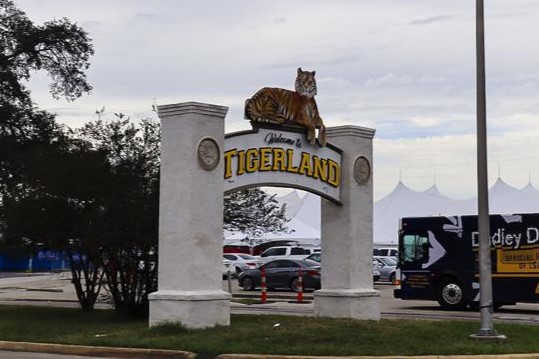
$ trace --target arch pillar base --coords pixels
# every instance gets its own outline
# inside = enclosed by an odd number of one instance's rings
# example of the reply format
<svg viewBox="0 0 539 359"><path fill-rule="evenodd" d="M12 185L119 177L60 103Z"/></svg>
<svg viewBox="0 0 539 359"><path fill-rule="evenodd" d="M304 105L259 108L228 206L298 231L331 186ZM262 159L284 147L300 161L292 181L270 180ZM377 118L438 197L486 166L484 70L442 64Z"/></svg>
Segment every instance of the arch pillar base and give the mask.
<svg viewBox="0 0 539 359"><path fill-rule="evenodd" d="M230 303L231 295L226 292L217 290L213 291L185 291L163 290L149 294L150 308L150 319L149 323L150 327L167 323L180 323L187 328L192 329L199 329L230 325Z"/></svg>
<svg viewBox="0 0 539 359"><path fill-rule="evenodd" d="M351 290L343 289L322 289L314 292L314 304L315 314L318 316L336 318L350 318L355 319L380 320L380 292L372 289L355 289Z"/></svg>

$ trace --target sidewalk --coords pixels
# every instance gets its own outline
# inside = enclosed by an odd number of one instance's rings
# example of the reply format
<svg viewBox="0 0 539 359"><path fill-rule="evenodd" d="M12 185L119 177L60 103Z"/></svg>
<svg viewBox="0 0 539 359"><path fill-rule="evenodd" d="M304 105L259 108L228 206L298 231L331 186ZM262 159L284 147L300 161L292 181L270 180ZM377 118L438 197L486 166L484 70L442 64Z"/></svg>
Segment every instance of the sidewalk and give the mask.
<svg viewBox="0 0 539 359"><path fill-rule="evenodd" d="M0 304L41 304L46 303L51 306L78 307L78 302L75 290L71 280L71 275L68 271L58 273L30 273L24 276L4 278L0 278ZM109 307L109 305L100 303L96 307Z"/></svg>

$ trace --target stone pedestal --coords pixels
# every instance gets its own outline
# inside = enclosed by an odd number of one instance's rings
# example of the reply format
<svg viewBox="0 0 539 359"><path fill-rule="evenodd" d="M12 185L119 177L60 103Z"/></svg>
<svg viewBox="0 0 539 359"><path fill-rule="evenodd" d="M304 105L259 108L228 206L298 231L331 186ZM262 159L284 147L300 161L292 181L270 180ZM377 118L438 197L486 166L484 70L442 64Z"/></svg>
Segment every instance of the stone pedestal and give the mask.
<svg viewBox="0 0 539 359"><path fill-rule="evenodd" d="M354 126L340 126L327 129L327 141L343 150L341 173L341 192L342 206L323 199L322 204L321 246L322 250L322 289L314 293L315 311L319 316L330 317L380 320L379 292L373 289L372 268L373 220L372 140L375 130Z"/></svg>
<svg viewBox="0 0 539 359"><path fill-rule="evenodd" d="M203 328L230 324L230 294L222 290L222 242L223 220L223 174L224 120L227 111L226 107L192 102L158 106L158 114L161 120L161 162L158 291L149 295L150 313L149 325L153 326L167 322L179 323L188 328Z"/></svg>

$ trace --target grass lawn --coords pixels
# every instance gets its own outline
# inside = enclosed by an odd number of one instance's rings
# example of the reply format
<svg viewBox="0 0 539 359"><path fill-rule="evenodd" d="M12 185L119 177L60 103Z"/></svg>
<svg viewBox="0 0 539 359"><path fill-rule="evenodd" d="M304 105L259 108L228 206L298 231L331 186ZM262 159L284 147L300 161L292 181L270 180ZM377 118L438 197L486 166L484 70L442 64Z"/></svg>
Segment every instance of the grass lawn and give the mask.
<svg viewBox="0 0 539 359"><path fill-rule="evenodd" d="M311 355L424 355L461 354L539 353L539 326L515 324L496 324L496 329L509 337L504 343L495 344L472 341L467 336L478 332L480 322L453 321L397 320L365 321L304 317L261 315L231 315L231 326L202 330L186 330L176 325L166 325L150 330L145 320L131 320L118 317L113 311L97 310L91 313L84 313L77 309L40 307L0 306L0 340L126 347L152 348L185 350L197 353L202 357L210 357L224 353Z"/></svg>

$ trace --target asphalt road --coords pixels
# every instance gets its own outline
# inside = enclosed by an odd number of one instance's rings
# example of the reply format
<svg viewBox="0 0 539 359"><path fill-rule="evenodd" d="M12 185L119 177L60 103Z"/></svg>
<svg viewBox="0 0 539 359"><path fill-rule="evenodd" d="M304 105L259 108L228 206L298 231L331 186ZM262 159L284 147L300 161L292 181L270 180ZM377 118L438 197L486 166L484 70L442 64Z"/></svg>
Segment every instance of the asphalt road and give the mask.
<svg viewBox="0 0 539 359"><path fill-rule="evenodd" d="M381 317L389 319L420 319L443 320L451 319L470 320L480 320L480 313L476 310L452 311L442 310L436 301L407 301L394 298L393 293L394 286L388 283L379 282L374 284L374 289L380 291L380 301ZM311 301L311 303L292 306L266 305L252 305L240 307L232 307L232 313L284 314L289 315L315 315L312 303L312 291L307 291L304 296L306 301ZM519 323L539 324L539 303L529 304L523 302L513 306L506 306L496 311L493 315L495 321ZM274 297L279 297L279 301L287 295L292 303L295 299L297 294L291 292L275 290L267 293L268 302ZM237 281L232 281L232 294L238 295L252 294L255 298L259 298L260 291L244 291L237 286Z"/></svg>

